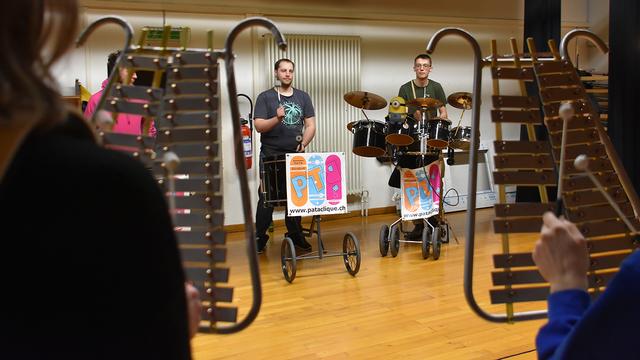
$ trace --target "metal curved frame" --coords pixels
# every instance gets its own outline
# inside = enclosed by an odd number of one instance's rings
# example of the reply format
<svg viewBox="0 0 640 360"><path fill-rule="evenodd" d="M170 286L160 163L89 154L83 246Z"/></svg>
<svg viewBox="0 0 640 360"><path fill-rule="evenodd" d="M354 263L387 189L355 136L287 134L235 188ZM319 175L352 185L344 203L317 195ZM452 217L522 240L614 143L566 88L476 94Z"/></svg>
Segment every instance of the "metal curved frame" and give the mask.
<svg viewBox="0 0 640 360"><path fill-rule="evenodd" d="M602 39L590 31L582 29L575 29L570 31L561 39L559 51L562 59L569 59L567 52L567 48L568 44L573 38L578 37L584 37L588 39L595 45L604 53L608 53L609 49Z"/></svg>
<svg viewBox="0 0 640 360"><path fill-rule="evenodd" d="M620 181L631 203L636 218L640 218L640 199L621 161L618 157L614 156L609 158L616 172L620 176ZM602 39L592 32L584 29L574 29L566 34L562 39L560 43L560 54L562 58L570 61L567 51L568 43L574 38L583 37L589 40L604 54L608 54L609 49ZM615 148L600 122L596 122L598 131L608 153L615 152Z"/></svg>
<svg viewBox="0 0 640 360"><path fill-rule="evenodd" d="M439 41L447 35L457 35L468 41L474 51L474 73L472 103L472 123L470 151L468 188L471 192L468 200L466 230L466 238L464 272L464 292L467 303L476 314L486 320L493 322L509 322L514 319L525 320L539 319L546 317L546 311L537 311L518 313L511 317L504 314L491 314L484 311L478 304L473 295L473 259L475 244L475 215L476 201L475 190L477 186L477 172L479 141L478 137L481 102L482 59L480 47L476 39L468 32L459 28L444 28L435 33L428 43L426 50L429 54L433 53Z"/></svg>
<svg viewBox="0 0 640 360"><path fill-rule="evenodd" d="M133 39L133 28L127 21L120 17L116 16L107 16L99 19L93 22L81 33L76 41L76 47L81 47L96 29L106 24L114 24L118 25L123 29L125 36L124 46L121 51L115 63L114 69L116 69L120 66L121 62L130 46ZM108 78L108 80L101 97L91 118L90 122L94 124L99 110L103 108L107 98L107 94L109 94L117 76L118 72L116 71L112 71Z"/></svg>
<svg viewBox="0 0 640 360"><path fill-rule="evenodd" d="M247 244L247 256L249 260L253 293L253 303L245 318L233 325L215 328L216 333L227 334L237 332L247 327L257 317L262 301L262 295L254 227L247 172L245 168L244 150L243 146L238 99L234 68L235 57L232 46L239 33L252 26L261 26L270 30L278 42L280 49L285 50L287 45L284 37L274 23L267 19L259 17L252 17L246 19L235 26L227 36L223 52L227 77L227 83L231 112L233 132L233 143L235 155L235 163L240 182L240 187L245 223L245 233Z"/></svg>

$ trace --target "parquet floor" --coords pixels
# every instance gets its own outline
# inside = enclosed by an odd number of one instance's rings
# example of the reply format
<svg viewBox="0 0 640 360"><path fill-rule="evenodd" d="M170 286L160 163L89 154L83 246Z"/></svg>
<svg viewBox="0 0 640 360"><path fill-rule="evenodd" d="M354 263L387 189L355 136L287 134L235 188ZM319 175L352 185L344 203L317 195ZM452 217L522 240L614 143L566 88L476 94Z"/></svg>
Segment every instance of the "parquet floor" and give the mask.
<svg viewBox="0 0 640 360"><path fill-rule="evenodd" d="M509 359L535 359L535 334L544 321L531 321L513 324L495 324L481 319L470 310L463 296L463 280L465 211L447 216L459 243L452 236L450 243L443 245L440 260L422 259L420 246L416 244L401 244L398 257L381 257L378 248L378 235L381 225L393 222L398 217L392 214L327 221L322 223L322 236L327 249L341 249L343 236L348 231L353 232L361 242L362 264L356 278L347 274L341 257L298 262L298 274L293 284L286 283L281 272L279 254L283 229L277 228L266 253L260 256L264 299L260 315L248 329L234 335L197 335L192 344L196 360L215 359L498 359L521 353ZM504 313L505 307L489 305L490 273L492 269L491 255L501 251L500 238L493 234L491 222L494 210L486 209L477 212L474 294L482 308L491 313ZM247 264L244 260L244 242L240 240L242 233L229 234L229 263L231 267L231 281L236 288L234 298L242 316L246 312L251 301ZM512 237L511 251L530 251L535 240L534 236ZM515 308L516 312L544 308L544 302ZM311 242L316 247L315 236Z"/></svg>

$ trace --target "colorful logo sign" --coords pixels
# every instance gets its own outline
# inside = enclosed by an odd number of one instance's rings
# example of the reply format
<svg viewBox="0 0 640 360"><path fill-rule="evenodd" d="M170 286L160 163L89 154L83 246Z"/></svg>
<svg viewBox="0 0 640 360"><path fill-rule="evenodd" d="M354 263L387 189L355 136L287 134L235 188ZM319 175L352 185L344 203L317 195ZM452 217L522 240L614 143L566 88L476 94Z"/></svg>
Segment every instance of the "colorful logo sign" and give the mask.
<svg viewBox="0 0 640 360"><path fill-rule="evenodd" d="M307 216L342 213L347 213L345 169L344 164L344 153L294 153L286 155L286 170L288 216Z"/></svg>
<svg viewBox="0 0 640 360"><path fill-rule="evenodd" d="M437 160L426 166L416 169L403 169L401 173L401 215L404 220L418 219L427 218L438 213L440 202L441 175L440 170L439 161Z"/></svg>

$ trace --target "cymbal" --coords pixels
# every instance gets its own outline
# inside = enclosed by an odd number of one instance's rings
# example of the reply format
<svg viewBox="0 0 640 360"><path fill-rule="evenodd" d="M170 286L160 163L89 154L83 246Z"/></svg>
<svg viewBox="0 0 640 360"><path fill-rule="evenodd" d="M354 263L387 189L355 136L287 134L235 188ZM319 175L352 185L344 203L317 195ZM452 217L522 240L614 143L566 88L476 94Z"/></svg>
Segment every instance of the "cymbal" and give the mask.
<svg viewBox="0 0 640 360"><path fill-rule="evenodd" d="M472 100L471 93L465 92L457 92L450 95L447 100L450 105L456 108L467 110L470 110L472 107Z"/></svg>
<svg viewBox="0 0 640 360"><path fill-rule="evenodd" d="M417 106L418 107L424 108L437 109L444 105L443 104L442 102L436 99L432 98L417 98L407 102L407 105Z"/></svg>
<svg viewBox="0 0 640 360"><path fill-rule="evenodd" d="M376 110L384 108L387 106L387 101L382 97L373 93L366 92L360 91L350 91L352 92L345 93L343 97L346 102L351 105L358 108L369 110Z"/></svg>

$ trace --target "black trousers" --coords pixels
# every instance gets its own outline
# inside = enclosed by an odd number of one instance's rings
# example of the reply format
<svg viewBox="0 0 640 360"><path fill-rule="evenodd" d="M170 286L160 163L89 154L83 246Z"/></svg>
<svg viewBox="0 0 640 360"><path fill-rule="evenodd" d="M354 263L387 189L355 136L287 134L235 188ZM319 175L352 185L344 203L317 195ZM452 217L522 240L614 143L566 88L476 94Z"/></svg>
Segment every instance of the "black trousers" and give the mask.
<svg viewBox="0 0 640 360"><path fill-rule="evenodd" d="M265 199L260 186L258 189L259 199L256 211L256 237L263 239L266 239L268 229L273 219L273 214L274 208L270 206L265 208ZM287 230L286 236L290 237L293 240L303 239L302 227L301 222L301 217L299 216L292 217L287 215L288 212L285 206L285 223ZM262 176L264 167L262 154L261 152L259 165L260 167L260 177L262 181ZM282 184L283 189L285 184Z"/></svg>

